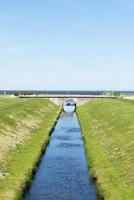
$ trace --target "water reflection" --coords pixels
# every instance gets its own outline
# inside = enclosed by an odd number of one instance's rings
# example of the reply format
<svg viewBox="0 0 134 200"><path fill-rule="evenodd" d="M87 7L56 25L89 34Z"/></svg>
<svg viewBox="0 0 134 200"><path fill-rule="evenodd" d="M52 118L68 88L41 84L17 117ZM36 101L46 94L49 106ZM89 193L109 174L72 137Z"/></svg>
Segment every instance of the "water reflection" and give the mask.
<svg viewBox="0 0 134 200"><path fill-rule="evenodd" d="M75 112L76 108L76 102L72 99L68 99L66 100L65 100L63 104L63 108L64 112L71 113L71 112Z"/></svg>

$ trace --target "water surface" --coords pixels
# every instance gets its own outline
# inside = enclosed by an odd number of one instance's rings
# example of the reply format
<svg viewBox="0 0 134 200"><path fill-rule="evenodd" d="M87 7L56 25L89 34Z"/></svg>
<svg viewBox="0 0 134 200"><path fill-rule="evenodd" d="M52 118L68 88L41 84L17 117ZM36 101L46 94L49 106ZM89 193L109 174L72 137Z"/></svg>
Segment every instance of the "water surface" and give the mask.
<svg viewBox="0 0 134 200"><path fill-rule="evenodd" d="M25 195L24 200L97 200L96 189L90 178L88 174L87 164L85 154L84 147L81 135L81 131L76 115L72 113L63 113L60 118L51 137L50 142L45 154L42 158L41 163L29 190Z"/></svg>

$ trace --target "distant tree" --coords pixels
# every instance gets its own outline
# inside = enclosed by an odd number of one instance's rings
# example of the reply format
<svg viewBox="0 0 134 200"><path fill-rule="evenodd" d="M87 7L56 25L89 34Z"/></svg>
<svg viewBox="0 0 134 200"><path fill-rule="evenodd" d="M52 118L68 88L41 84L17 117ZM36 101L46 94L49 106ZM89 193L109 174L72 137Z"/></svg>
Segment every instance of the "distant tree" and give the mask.
<svg viewBox="0 0 134 200"><path fill-rule="evenodd" d="M33 95L33 93L31 92L21 92L21 95Z"/></svg>
<svg viewBox="0 0 134 200"><path fill-rule="evenodd" d="M121 95L121 93L119 92L113 92L113 96L116 97L120 97Z"/></svg>
<svg viewBox="0 0 134 200"><path fill-rule="evenodd" d="M16 92L15 91L14 96L19 96L19 94L20 93Z"/></svg>

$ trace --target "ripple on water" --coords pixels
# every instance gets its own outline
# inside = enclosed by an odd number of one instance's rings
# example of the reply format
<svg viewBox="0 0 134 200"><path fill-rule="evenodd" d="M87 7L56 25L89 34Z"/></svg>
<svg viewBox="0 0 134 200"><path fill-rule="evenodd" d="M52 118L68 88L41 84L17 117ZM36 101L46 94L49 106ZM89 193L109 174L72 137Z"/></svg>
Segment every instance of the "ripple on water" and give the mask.
<svg viewBox="0 0 134 200"><path fill-rule="evenodd" d="M64 143L57 144L57 147L64 148L72 148L79 147L83 147L83 145L81 144L67 143L64 142Z"/></svg>
<svg viewBox="0 0 134 200"><path fill-rule="evenodd" d="M54 139L60 140L63 141L67 140L68 142L68 140L72 140L71 136L67 135L69 136L65 135L57 135L59 136L55 136Z"/></svg>
<svg viewBox="0 0 134 200"><path fill-rule="evenodd" d="M65 113L61 115L61 116L51 137L51 139L46 151L45 155L43 156L40 164L36 174L29 191L28 190L23 200L96 200L98 199L96 195L96 189L94 185L90 180L88 172L84 147L81 135L80 127L77 119L75 114L69 114Z"/></svg>

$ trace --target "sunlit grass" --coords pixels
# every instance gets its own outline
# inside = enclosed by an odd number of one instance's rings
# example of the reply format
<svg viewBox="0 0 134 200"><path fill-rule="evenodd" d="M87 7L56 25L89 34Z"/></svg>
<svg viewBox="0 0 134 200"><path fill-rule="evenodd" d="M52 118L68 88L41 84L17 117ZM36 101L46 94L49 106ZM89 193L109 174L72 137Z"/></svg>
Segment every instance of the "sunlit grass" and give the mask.
<svg viewBox="0 0 134 200"><path fill-rule="evenodd" d="M134 167L133 169L134 161L134 102L130 101L118 100L94 100L78 108L78 114L80 121L85 142L86 151L87 155L88 163L91 169L92 176L97 177L97 183L100 193L108 200L134 200Z"/></svg>
<svg viewBox="0 0 134 200"><path fill-rule="evenodd" d="M36 100L32 99L31 100L19 99L0 99L0 116L1 114L0 122L1 132L0 139L0 143L4 137L9 141L5 143L10 148L7 148L5 153L4 143L0 145L2 153L3 151L3 156L1 156L0 165L0 200L14 200L21 199L23 190L28 182L29 184L32 178L33 171L36 167L39 160L42 152L45 148L49 140L49 136L51 129L54 125L56 119L59 113L60 109L59 107L51 103L47 100L40 99ZM11 145L10 143L14 143Z"/></svg>

